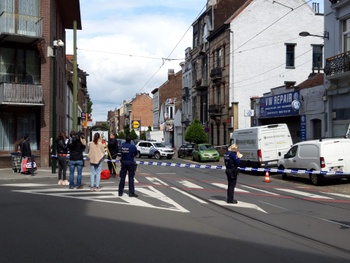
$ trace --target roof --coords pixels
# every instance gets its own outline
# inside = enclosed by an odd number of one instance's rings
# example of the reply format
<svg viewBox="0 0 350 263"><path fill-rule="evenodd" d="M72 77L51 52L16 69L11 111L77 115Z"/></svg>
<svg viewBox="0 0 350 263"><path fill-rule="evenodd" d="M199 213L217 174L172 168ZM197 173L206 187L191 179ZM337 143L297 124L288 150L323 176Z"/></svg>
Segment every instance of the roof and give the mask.
<svg viewBox="0 0 350 263"><path fill-rule="evenodd" d="M301 89L313 87L318 86L320 86L324 84L324 74L322 73L311 73L309 76L309 78L298 85L296 86L299 87Z"/></svg>
<svg viewBox="0 0 350 263"><path fill-rule="evenodd" d="M73 25L74 19L77 23L77 29L80 30L82 29L81 19L80 8L80 0L58 0L57 2L58 8L62 17L62 23L64 28L67 29L73 29Z"/></svg>

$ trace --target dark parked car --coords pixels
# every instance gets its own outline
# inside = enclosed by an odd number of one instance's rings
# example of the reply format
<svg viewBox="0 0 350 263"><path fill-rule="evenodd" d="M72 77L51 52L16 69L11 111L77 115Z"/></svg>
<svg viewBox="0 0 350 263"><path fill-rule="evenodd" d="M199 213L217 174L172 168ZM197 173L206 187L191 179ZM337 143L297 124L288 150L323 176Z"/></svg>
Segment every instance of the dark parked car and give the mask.
<svg viewBox="0 0 350 263"><path fill-rule="evenodd" d="M178 150L178 156L179 158L183 157L192 156L192 153L194 148L194 144L190 143L186 143L182 145L181 145Z"/></svg>

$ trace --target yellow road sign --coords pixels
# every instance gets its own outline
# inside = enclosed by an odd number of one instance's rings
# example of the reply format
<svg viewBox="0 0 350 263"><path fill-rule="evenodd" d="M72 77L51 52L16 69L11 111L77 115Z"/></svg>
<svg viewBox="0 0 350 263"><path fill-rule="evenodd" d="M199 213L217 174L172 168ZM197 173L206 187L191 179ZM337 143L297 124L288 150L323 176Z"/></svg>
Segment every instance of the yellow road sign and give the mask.
<svg viewBox="0 0 350 263"><path fill-rule="evenodd" d="M135 120L133 121L133 125L132 125L134 129L138 129L140 126L140 122L141 121Z"/></svg>

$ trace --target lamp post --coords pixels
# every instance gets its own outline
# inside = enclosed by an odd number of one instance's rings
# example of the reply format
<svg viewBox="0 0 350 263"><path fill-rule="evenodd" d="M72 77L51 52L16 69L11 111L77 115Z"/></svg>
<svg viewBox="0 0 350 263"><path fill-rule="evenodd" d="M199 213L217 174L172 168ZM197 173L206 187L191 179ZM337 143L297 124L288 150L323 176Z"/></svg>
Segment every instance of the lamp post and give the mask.
<svg viewBox="0 0 350 263"><path fill-rule="evenodd" d="M329 33L328 31L324 31L324 34L322 35L318 35L312 34L308 32L304 31L303 31L299 33L299 36L305 37L308 36L319 37L325 39L329 39Z"/></svg>
<svg viewBox="0 0 350 263"><path fill-rule="evenodd" d="M53 52L52 58L53 60L53 82L52 103L52 149L51 154L54 155L56 154L56 140L57 134L56 136L57 124L56 104L57 88L57 66L56 53L56 49L59 47L63 47L65 43L61 40L55 40L54 39L52 48ZM57 159L53 157L51 158L51 162L52 174L56 173L56 169Z"/></svg>

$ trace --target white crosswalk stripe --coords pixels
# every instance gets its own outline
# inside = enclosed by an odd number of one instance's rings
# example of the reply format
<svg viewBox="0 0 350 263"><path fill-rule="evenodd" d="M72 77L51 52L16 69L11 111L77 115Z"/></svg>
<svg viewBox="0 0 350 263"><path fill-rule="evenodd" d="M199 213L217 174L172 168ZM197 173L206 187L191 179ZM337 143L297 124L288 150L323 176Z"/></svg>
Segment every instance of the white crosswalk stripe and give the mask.
<svg viewBox="0 0 350 263"><path fill-rule="evenodd" d="M297 195L311 198L324 199L334 199L326 196L325 196L314 194L313 193L305 192L297 190L289 189L277 188L275 189L280 191L289 193Z"/></svg>

